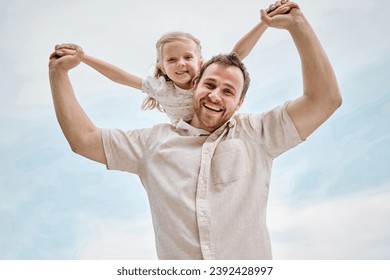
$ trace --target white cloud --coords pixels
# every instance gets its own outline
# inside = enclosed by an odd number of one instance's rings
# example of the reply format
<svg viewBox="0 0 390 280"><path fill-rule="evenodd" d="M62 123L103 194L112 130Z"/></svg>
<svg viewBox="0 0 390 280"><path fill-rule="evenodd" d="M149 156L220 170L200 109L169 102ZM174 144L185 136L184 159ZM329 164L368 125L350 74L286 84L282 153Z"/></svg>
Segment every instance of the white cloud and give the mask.
<svg viewBox="0 0 390 280"><path fill-rule="evenodd" d="M270 231L275 259L390 259L390 245L388 241L390 237L390 203L390 181L382 191L353 195L320 201L309 201L305 203L295 204L286 202L280 202L270 205L268 222Z"/></svg>
<svg viewBox="0 0 390 280"><path fill-rule="evenodd" d="M178 0L170 1L151 0L143 1L58 1L40 0L36 1L16 0L2 5L0 23L0 65L1 127L4 135L1 142L6 149L0 162L7 175L0 179L0 196L10 200L0 208L5 217L9 212L18 213L32 193L38 198L53 193L53 189L34 188L51 182L57 188L54 203L60 197L72 197L77 191L68 188L58 189L62 185L80 185L80 176L71 177L75 182L64 182L64 171L75 170L81 174L90 172L94 178L103 178L106 173L101 167L89 166L81 160L77 162L68 148L60 148L61 154L52 153L65 142L55 124L56 133L43 133L53 129L54 117L48 79L47 67L48 57L54 44L68 41L78 43L90 54L108 61L138 75L145 75L155 59L154 43L163 32L179 29L193 33L202 40L205 59L216 53L229 51L235 42L259 20L258 9L268 5L268 1L221 1L202 0L188 4ZM286 163L275 164L271 195L269 223L274 237L275 258L373 258L388 257L389 248L383 239L390 235L384 221L389 220L388 192L356 195L357 191L350 188L341 200L327 200L304 204L296 204L298 187L294 182L317 171L321 171L319 189L310 192L311 197L326 197L330 188L338 184L348 163L367 158L378 143L388 137L385 131L373 140L370 128L376 125L359 110L370 101L380 101L385 91L372 90L374 84L381 88L388 88L388 79L366 79L372 71L366 66L382 61L390 46L389 37L384 36L388 23L386 1L372 1L354 0L321 2L302 0L299 4L313 25L334 65L341 84L353 84L343 94L348 95L334 122L329 122L314 136L295 151L289 152ZM86 233L79 227L74 228L75 243L58 246L64 227L53 227L53 244L47 246L48 254L37 251L40 246L36 239L42 219L50 215L53 222L61 218L57 213L45 212L50 205L43 203L37 214L29 216L23 236L25 244L30 244L31 256L69 257L72 252L78 252L76 258L155 258L154 239L150 221L140 221L135 224L113 219L123 207L123 211L138 211L123 203L103 220L95 217L89 224L90 233ZM252 110L264 109L300 94L300 73L298 56L287 33L283 31L269 30L245 62L250 69L253 82L246 106ZM126 94L137 94L109 81L84 65L72 71L71 77L78 97L93 119L112 127L130 128L148 126L163 119L158 112L139 113L140 97L127 98ZM66 160L58 160L50 167L37 165L39 157L32 157L36 168L33 174L19 171L20 161L41 150L48 152L42 155L61 156L67 152ZM337 125L341 118L352 114L342 129L355 124L360 130L337 131L332 135L332 127ZM0 227L10 229L21 227L9 216L0 222ZM82 207L76 205L72 211L62 215L70 220ZM384 116L389 116L388 101L379 109ZM121 186L129 186L128 178L113 180ZM19 248L8 251L6 255L17 259ZM10 241L16 235L11 232L3 242L13 245ZM83 211L94 211L91 205L83 202ZM388 66L384 65L381 76L386 77ZM307 195L307 189L299 190ZM351 181L355 178L344 178Z"/></svg>
<svg viewBox="0 0 390 280"><path fill-rule="evenodd" d="M154 234L150 219L144 221L142 220L130 223L122 220L97 220L89 222L87 226L90 228L91 235L85 237L85 242L79 245L78 250L75 257L78 259L85 259L96 260L101 259L105 260L110 259L136 259L141 260L152 259L156 259L157 257L155 249Z"/></svg>

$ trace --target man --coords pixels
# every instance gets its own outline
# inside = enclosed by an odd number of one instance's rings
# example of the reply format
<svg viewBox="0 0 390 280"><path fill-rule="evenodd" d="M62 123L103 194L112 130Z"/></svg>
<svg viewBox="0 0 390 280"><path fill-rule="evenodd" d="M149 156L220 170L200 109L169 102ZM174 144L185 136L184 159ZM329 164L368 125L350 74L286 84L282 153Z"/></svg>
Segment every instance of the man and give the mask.
<svg viewBox="0 0 390 280"><path fill-rule="evenodd" d="M301 58L304 90L302 96L268 112L261 114L235 114L242 104L249 84L249 77L243 64L234 54L216 56L203 66L195 85L193 101L196 116L189 122L180 121L177 125L163 124L146 129L125 132L118 130L97 128L83 111L75 97L67 72L81 62L82 49L69 46L76 50L75 54L61 57L61 49L51 55L49 69L52 93L58 121L73 151L92 160L105 164L110 169L127 171L138 175L148 194L155 232L157 252L160 259L271 259L272 255L266 223L266 208L272 159L303 141L324 122L341 105L341 97L333 70L312 28L300 10L294 8L287 14L270 17L262 10L262 20L271 27L286 29L291 34Z"/></svg>

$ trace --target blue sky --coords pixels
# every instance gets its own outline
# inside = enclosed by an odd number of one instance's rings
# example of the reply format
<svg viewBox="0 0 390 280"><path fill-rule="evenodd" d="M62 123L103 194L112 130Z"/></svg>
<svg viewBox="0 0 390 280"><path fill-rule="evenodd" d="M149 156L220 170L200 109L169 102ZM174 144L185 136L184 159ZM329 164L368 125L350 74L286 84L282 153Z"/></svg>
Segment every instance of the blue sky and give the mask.
<svg viewBox="0 0 390 280"><path fill-rule="evenodd" d="M178 1L96 1L0 0L0 127L2 134L0 141L0 259L156 259L152 226L146 195L136 176L121 172L107 171L104 166L89 161L72 153L57 124L52 104L47 73L48 56L56 43L77 42L90 54L110 62L140 76L148 75L155 59L154 42L166 31L181 30L192 33L201 40L205 59L221 52L228 52L239 38L258 22L258 9L271 3L264 1L199 1L189 4ZM389 142L390 114L390 39L387 30L389 22L387 1L333 0L323 2L303 0L298 3L316 31L333 65L338 78L344 102L341 108L303 144L278 158L274 163L268 211L268 222L275 259L390 259L390 146ZM285 31L269 29L245 62L251 74L252 83L241 112L261 112L300 95L303 90L298 55L290 38ZM168 118L157 112L141 112L139 108L144 96L136 91L113 83L85 65L81 65L70 73L76 93L83 107L98 126L131 129L151 126Z"/></svg>

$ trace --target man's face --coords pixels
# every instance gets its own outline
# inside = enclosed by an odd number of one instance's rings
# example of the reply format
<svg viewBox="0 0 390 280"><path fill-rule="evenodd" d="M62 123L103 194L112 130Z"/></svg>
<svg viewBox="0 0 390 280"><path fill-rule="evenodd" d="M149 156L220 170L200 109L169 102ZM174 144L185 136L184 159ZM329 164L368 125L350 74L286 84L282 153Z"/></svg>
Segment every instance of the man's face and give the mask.
<svg viewBox="0 0 390 280"><path fill-rule="evenodd" d="M194 88L193 104L195 110L195 114L191 122L192 126L212 132L227 122L240 107L242 103L240 99L244 82L243 74L239 68L234 66L227 66L216 64L211 64L204 72L202 77L196 84Z"/></svg>

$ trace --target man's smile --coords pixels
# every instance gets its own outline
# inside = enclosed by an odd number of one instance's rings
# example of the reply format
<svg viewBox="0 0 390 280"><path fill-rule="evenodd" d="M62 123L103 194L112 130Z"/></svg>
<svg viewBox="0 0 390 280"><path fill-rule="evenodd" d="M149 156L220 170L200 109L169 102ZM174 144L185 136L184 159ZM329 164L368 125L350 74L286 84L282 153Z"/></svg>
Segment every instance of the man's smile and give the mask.
<svg viewBox="0 0 390 280"><path fill-rule="evenodd" d="M214 106L210 104L203 103L203 106L207 109L211 110L215 112L222 112L223 110L223 109L216 106Z"/></svg>

